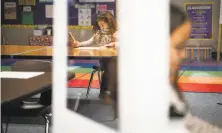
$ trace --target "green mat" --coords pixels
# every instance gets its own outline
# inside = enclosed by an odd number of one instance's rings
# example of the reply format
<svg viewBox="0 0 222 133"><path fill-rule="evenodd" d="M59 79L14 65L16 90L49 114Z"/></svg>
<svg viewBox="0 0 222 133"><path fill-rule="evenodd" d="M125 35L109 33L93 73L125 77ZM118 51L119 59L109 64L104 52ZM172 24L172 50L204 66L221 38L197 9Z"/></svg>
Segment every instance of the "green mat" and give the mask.
<svg viewBox="0 0 222 133"><path fill-rule="evenodd" d="M1 66L1 71L11 71L11 66Z"/></svg>
<svg viewBox="0 0 222 133"><path fill-rule="evenodd" d="M220 71L183 71L185 72L181 71L180 71L179 75L181 75L182 72L184 74L181 76L193 76L208 77L222 77L222 72Z"/></svg>
<svg viewBox="0 0 222 133"><path fill-rule="evenodd" d="M93 69L91 68L77 68L73 70L69 70L72 72L79 73L88 73L93 71Z"/></svg>

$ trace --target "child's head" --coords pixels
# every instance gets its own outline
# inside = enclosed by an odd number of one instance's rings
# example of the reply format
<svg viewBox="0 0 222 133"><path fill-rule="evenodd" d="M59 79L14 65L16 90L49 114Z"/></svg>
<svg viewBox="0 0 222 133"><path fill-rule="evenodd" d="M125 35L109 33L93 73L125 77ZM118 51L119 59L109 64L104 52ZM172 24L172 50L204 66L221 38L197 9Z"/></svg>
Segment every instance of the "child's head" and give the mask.
<svg viewBox="0 0 222 133"><path fill-rule="evenodd" d="M185 57L185 43L187 39L188 41L189 35L191 32L191 21L189 20L189 16L181 9L180 9L176 6L172 4L170 6L170 71L171 77L172 82L176 82L179 70L178 68L179 68L181 63Z"/></svg>
<svg viewBox="0 0 222 133"><path fill-rule="evenodd" d="M94 33L95 33L99 30L103 30L110 29L108 30L112 33L115 33L117 30L117 24L114 16L113 16L111 12L107 11L100 11L97 16L96 22L93 28Z"/></svg>

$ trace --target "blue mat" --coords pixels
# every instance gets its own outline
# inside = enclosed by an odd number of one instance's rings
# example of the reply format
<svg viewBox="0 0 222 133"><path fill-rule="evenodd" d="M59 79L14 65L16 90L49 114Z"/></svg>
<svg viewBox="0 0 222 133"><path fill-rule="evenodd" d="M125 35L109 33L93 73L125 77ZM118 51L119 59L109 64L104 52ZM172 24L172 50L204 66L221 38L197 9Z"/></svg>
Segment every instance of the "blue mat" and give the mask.
<svg viewBox="0 0 222 133"><path fill-rule="evenodd" d="M73 64L68 66L79 66L83 68L92 68L94 66L98 66L98 64L94 63L90 64L82 63L75 63Z"/></svg>
<svg viewBox="0 0 222 133"><path fill-rule="evenodd" d="M214 66L215 67L209 66L211 67L207 66L209 67L203 66L183 66L179 69L181 70L185 70L190 71L188 70L195 71L193 70L202 71L222 71L222 67Z"/></svg>

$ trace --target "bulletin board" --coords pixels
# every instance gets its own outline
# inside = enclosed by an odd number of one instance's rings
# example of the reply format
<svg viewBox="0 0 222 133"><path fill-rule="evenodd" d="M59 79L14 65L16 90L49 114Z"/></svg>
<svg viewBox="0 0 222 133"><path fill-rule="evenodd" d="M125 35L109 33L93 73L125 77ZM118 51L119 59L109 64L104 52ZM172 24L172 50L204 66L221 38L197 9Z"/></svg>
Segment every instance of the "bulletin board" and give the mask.
<svg viewBox="0 0 222 133"><path fill-rule="evenodd" d="M3 26L18 25L22 26L39 25L52 25L53 20L52 17L53 0L1 0L1 10L2 8L1 17L1 21ZM114 16L116 16L116 1L110 2L83 2L80 0L68 0L68 25L71 26L90 26L94 24L96 20L96 13L100 10L108 10L113 13Z"/></svg>
<svg viewBox="0 0 222 133"><path fill-rule="evenodd" d="M192 31L191 31L189 39L196 40L204 40L213 39L214 37L214 26L213 19L214 21L213 14L213 3L211 2L197 2L195 3L185 3L185 9L189 16L191 21L192 21Z"/></svg>

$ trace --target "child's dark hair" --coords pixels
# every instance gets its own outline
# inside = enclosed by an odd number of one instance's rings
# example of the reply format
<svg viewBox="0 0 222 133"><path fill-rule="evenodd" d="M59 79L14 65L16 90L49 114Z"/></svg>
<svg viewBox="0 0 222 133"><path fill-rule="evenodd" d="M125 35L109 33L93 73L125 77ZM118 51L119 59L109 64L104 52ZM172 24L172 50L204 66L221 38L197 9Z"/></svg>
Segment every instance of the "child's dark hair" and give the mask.
<svg viewBox="0 0 222 133"><path fill-rule="evenodd" d="M93 27L93 32L95 33L99 30L100 30L98 23L98 21L103 21L107 23L108 23L110 31L112 34L116 32L117 30L117 23L115 18L111 12L107 11L101 11L97 14L97 18L95 23Z"/></svg>
<svg viewBox="0 0 222 133"><path fill-rule="evenodd" d="M172 4L170 4L170 33L173 34L171 33L181 25L185 23L185 22L189 20L189 18L187 14L183 11L181 10L176 6Z"/></svg>

